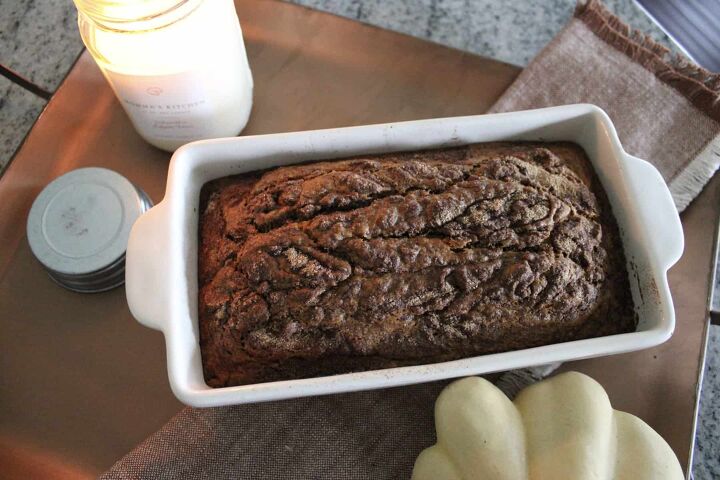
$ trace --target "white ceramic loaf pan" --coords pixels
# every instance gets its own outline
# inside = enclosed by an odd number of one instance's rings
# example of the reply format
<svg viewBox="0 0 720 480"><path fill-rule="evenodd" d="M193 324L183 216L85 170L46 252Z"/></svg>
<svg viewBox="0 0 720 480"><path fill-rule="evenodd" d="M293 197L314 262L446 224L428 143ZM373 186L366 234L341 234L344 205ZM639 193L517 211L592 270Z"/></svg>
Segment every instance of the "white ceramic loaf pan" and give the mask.
<svg viewBox="0 0 720 480"><path fill-rule="evenodd" d="M164 199L139 219L132 230L127 251L126 288L130 310L140 323L165 333L169 378L175 396L188 405L206 407L395 386L612 354L648 348L668 340L676 322L666 272L680 258L683 248L683 230L668 189L659 172L651 165L624 152L611 121L603 111L592 105L570 105L522 112L426 120L388 124L202 141L183 146L172 157ZM449 362L224 388L209 388L203 380L199 342L197 306L197 249L200 188L208 181L225 176L281 165L364 154L443 147L502 140L573 141L585 148L608 195L621 232L628 263L632 293L639 319L637 332L467 358Z"/></svg>

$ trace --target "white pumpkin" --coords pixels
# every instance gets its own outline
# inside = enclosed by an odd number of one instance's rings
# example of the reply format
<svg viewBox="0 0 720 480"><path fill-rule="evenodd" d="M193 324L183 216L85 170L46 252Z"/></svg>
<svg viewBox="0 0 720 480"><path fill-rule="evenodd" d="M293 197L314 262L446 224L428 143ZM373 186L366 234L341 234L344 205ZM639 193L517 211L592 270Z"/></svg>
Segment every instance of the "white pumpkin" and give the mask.
<svg viewBox="0 0 720 480"><path fill-rule="evenodd" d="M491 383L481 378L471 377L454 382L444 389L438 398L435 408L437 444L423 451L416 460L412 480L524 480L609 480L613 479L644 480L684 479L684 475L676 456L661 436L637 417L613 409L603 387L588 376L575 372L567 372L525 388L513 402Z"/></svg>

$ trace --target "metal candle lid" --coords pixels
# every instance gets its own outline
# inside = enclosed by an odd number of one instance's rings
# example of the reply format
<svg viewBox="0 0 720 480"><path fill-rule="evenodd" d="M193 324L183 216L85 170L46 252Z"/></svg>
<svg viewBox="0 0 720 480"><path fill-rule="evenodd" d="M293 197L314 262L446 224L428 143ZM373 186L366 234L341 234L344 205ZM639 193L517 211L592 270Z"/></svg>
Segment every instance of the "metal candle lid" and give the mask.
<svg viewBox="0 0 720 480"><path fill-rule="evenodd" d="M31 208L27 224L28 241L34 254L47 270L51 278L64 287L77 292L100 292L122 285L124 281L125 253L131 228L136 219L153 205L145 193L120 174L104 168L82 168L70 172L54 180L38 195Z"/></svg>

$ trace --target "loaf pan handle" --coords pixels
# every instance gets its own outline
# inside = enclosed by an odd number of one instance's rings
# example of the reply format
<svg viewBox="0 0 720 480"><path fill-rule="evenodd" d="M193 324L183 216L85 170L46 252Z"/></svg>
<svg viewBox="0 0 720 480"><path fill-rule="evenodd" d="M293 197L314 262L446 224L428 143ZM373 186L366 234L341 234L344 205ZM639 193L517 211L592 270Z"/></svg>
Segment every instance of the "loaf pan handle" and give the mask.
<svg viewBox="0 0 720 480"><path fill-rule="evenodd" d="M636 190L639 201L638 207L652 234L650 241L657 259L666 271L679 260L684 250L684 238L682 226L678 212L667 185L658 170L650 163L626 153L627 160L626 164L630 174L630 178Z"/></svg>
<svg viewBox="0 0 720 480"><path fill-rule="evenodd" d="M164 320L167 315L169 275L167 269L169 262L167 256L168 243L165 237L166 227L166 217L164 213L164 205L162 202L142 215L134 224L130 234L126 255L126 295L129 308L133 316L143 325L158 330L163 330Z"/></svg>

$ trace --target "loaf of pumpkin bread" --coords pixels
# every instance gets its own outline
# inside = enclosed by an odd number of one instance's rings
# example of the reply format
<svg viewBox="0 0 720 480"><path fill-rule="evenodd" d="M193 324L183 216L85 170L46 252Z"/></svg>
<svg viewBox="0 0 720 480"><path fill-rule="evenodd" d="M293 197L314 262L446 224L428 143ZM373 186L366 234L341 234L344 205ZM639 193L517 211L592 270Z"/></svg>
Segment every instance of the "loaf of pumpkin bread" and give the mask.
<svg viewBox="0 0 720 480"><path fill-rule="evenodd" d="M219 179L205 185L201 194L198 261L200 342L205 379L210 386L218 387L436 362L632 331L636 325L625 260L616 222L602 187L582 149L571 143L511 143L477 144L459 148L386 154L304 164Z"/></svg>

